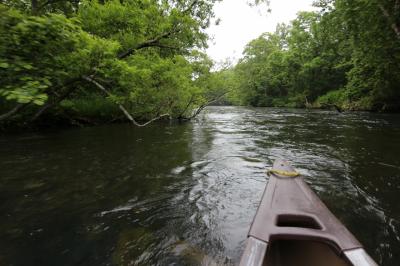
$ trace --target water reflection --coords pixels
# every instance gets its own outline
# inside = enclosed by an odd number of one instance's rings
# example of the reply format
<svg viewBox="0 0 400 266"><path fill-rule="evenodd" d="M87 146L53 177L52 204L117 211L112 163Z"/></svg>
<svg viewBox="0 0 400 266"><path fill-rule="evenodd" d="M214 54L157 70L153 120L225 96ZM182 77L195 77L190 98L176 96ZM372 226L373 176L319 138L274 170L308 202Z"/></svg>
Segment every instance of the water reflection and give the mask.
<svg viewBox="0 0 400 266"><path fill-rule="evenodd" d="M262 194L266 181L265 170L277 158L286 158L292 162L330 208L360 240L375 259L383 265L394 266L400 259L400 208L397 202L400 189L400 158L397 153L400 148L400 116L392 115L361 113L338 114L334 112L256 108L211 107L191 124L160 124L138 129L127 125L117 125L0 137L0 214L0 263L18 265L229 265L237 263L243 249L246 235Z"/></svg>

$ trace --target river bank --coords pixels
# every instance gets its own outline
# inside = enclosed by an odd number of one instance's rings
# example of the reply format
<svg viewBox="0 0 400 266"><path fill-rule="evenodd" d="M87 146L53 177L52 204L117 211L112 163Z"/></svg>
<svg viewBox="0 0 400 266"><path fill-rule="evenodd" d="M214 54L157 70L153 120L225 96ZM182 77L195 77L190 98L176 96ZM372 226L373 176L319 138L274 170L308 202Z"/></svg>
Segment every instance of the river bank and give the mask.
<svg viewBox="0 0 400 266"><path fill-rule="evenodd" d="M51 112L45 113L37 121L29 121L29 118L35 113L36 109L27 110L25 114L6 121L0 121L0 132L5 133L16 133L24 131L36 131L45 130L49 128L58 129L56 128L83 127L88 127L111 124L131 123L118 107L118 106L104 98L99 98L92 101L67 101L62 104ZM366 108L361 105L353 104L339 104L328 102L315 102L311 104L297 104L280 101L275 101L274 105L266 106L262 106L259 108L284 108L295 111L303 109L316 110L328 110L340 112L359 112L382 113L391 113L395 114L400 112L398 109L389 107L379 110ZM183 121L177 118L165 117L162 120L164 124L168 120L173 123ZM133 117L139 122L144 123L150 119L142 116ZM6 108L3 106L3 113Z"/></svg>

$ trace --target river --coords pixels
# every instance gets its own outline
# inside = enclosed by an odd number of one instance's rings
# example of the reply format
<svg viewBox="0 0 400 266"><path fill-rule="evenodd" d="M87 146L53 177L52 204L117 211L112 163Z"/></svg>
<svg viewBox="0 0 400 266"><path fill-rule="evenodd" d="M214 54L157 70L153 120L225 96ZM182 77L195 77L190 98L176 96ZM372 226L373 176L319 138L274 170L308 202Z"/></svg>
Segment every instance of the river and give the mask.
<svg viewBox="0 0 400 266"><path fill-rule="evenodd" d="M380 264L386 266L397 266L400 259L400 114L338 113L329 111L232 107L209 107L194 121L182 124L168 123L154 124L144 128L137 128L127 124L119 124L82 128L62 129L0 136L0 265L237 265L244 247L247 232L261 198L267 179L265 172L276 158L284 158L290 161L332 211L364 245L373 258Z"/></svg>

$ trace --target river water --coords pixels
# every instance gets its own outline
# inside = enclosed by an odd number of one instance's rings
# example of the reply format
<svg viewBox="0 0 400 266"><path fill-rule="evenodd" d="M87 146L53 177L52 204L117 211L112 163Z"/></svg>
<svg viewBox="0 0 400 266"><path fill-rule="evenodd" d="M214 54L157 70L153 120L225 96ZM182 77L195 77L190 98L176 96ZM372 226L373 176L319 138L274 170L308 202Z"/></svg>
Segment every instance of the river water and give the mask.
<svg viewBox="0 0 400 266"><path fill-rule="evenodd" d="M244 247L247 232L260 200L267 181L265 172L276 158L285 158L291 162L332 211L356 236L379 264L387 266L400 265L400 115L361 113L339 113L327 111L262 108L224 107L209 107L194 122L182 124L154 124L144 128L138 128L123 124L46 131L0 137L0 265L237 265Z"/></svg>

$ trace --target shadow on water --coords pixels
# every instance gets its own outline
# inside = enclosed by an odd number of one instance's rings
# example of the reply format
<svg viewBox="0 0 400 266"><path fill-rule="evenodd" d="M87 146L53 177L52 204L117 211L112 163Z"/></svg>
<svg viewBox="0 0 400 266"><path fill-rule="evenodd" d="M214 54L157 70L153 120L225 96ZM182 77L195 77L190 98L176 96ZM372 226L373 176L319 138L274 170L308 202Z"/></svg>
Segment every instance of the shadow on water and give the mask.
<svg viewBox="0 0 400 266"><path fill-rule="evenodd" d="M237 263L243 249L247 232L260 200L266 181L265 171L276 158L286 158L292 162L333 212L343 221L381 265L395 266L400 259L400 208L397 202L400 189L400 116L364 113L337 113L325 111L291 110L266 108L210 107L194 123L177 125L159 124L140 129L125 125L117 125L0 137L0 264L28 265L229 265Z"/></svg>

